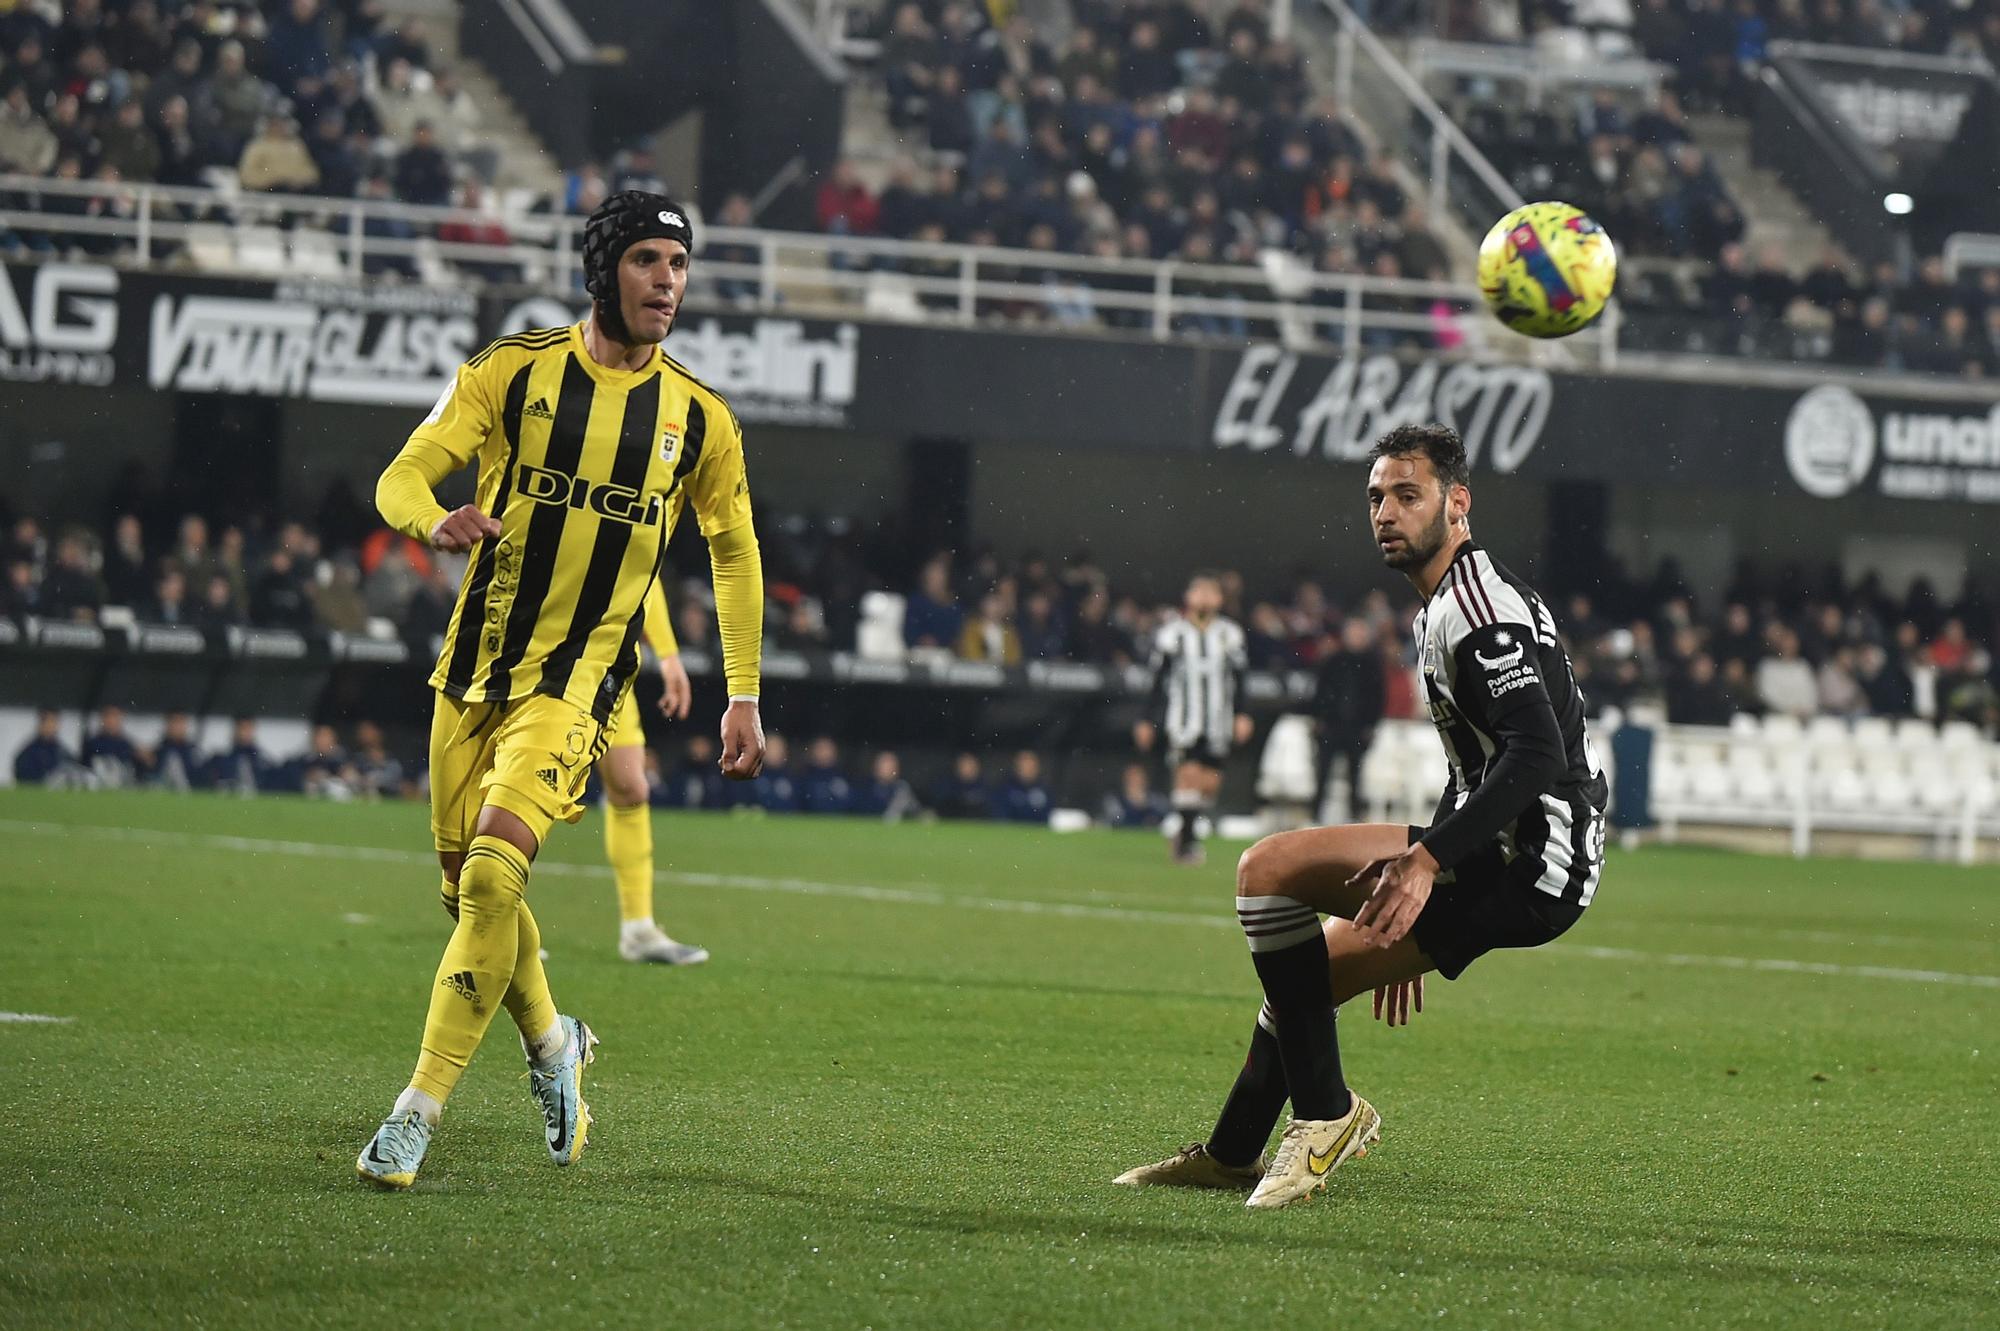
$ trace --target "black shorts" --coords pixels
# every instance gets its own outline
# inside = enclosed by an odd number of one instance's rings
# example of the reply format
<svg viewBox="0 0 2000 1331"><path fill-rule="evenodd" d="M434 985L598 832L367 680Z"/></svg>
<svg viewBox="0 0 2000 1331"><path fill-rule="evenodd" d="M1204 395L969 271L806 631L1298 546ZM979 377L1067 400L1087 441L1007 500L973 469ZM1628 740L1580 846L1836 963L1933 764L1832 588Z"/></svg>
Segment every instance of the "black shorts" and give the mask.
<svg viewBox="0 0 2000 1331"><path fill-rule="evenodd" d="M1496 841L1485 846L1439 877L1411 935L1445 978L1456 980L1475 959L1494 949L1536 947L1556 939L1575 923L1586 907L1566 901L1534 886L1540 862L1524 856L1508 863ZM1413 825L1408 828L1408 843L1414 846L1429 829Z"/></svg>
<svg viewBox="0 0 2000 1331"><path fill-rule="evenodd" d="M1230 744L1214 744L1204 739L1199 739L1185 747L1166 749L1164 756L1167 777L1170 781L1177 769L1186 764L1194 764L1218 773L1224 769L1230 752Z"/></svg>

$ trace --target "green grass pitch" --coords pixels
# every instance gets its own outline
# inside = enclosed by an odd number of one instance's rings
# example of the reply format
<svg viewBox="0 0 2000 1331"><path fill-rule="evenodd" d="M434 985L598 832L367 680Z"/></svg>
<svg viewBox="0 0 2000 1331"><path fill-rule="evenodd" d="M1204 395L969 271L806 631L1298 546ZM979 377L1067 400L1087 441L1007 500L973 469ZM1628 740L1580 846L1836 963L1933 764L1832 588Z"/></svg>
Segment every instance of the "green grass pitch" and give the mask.
<svg viewBox="0 0 2000 1331"><path fill-rule="evenodd" d="M0 792L0 1011L70 1018L63 1025L0 1019L0 1327L130 1326L1251 1327L1979 1327L2000 1318L2000 889L1992 869L1767 859L1678 849L1615 855L1586 919L1555 948L1485 957L1457 985L1436 981L1412 1029L1386 1032L1354 1005L1342 1020L1347 1073L1384 1113L1384 1142L1308 1207L1251 1215L1234 1195L1118 1190L1113 1174L1205 1134L1237 1066L1258 998L1229 904L1229 846L1198 873L1171 867L1153 836L676 815L657 819L662 922L716 955L691 972L635 968L614 958L615 910L595 819L553 837L532 887L559 1003L591 1021L605 1041L589 1089L599 1123L578 1169L552 1169L504 1017L454 1097L417 1190L386 1196L356 1185L351 1161L407 1076L443 938L422 807Z"/></svg>

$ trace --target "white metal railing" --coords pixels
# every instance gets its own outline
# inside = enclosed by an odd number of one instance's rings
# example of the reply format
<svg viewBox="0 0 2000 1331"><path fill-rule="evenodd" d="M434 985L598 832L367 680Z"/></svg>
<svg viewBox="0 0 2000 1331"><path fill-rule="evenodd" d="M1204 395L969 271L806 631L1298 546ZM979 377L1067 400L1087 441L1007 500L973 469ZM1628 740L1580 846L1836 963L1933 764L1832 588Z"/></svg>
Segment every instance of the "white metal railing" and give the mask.
<svg viewBox="0 0 2000 1331"><path fill-rule="evenodd" d="M1605 88L1649 94L1656 92L1667 73L1664 67L1638 57L1579 60L1554 58L1532 47L1421 38L1410 44L1410 62L1414 73L1422 80L1435 75L1483 79L1498 83L1522 85L1527 105L1539 106L1551 88Z"/></svg>
<svg viewBox="0 0 2000 1331"><path fill-rule="evenodd" d="M1949 235L1943 246L1942 257L1948 280L1956 281L1965 269L2000 267L2000 234L1961 232Z"/></svg>
<svg viewBox="0 0 2000 1331"><path fill-rule="evenodd" d="M1055 252L724 227L701 227L701 280L706 298L744 305L970 325L1000 318L1025 318L1056 327L1109 327L1162 340L1179 336L1278 337L1295 346L1330 345L1351 354L1403 335L1432 336L1448 323L1468 352L1530 354L1522 339L1488 338L1486 321L1461 317L1481 304L1475 287L1457 283L1311 272L1292 256L1272 253L1262 267L1096 258ZM269 276L359 280L393 261L426 280L458 282L470 278L578 290L581 217L525 212L504 214L356 199L0 176L0 230L44 248L115 249L102 260ZM1596 328L1538 354L1605 364L1615 360L1617 320L1609 317ZM448 224L503 228L506 243L439 239L435 233Z"/></svg>
<svg viewBox="0 0 2000 1331"><path fill-rule="evenodd" d="M1469 202L1471 214L1495 218L1525 202L1521 196L1344 0L1317 0L1337 25L1334 74L1334 90L1343 108L1352 107L1356 60L1364 59L1404 97L1430 130L1425 174L1430 213L1441 217L1450 194L1450 173L1454 160L1463 166L1492 197Z"/></svg>

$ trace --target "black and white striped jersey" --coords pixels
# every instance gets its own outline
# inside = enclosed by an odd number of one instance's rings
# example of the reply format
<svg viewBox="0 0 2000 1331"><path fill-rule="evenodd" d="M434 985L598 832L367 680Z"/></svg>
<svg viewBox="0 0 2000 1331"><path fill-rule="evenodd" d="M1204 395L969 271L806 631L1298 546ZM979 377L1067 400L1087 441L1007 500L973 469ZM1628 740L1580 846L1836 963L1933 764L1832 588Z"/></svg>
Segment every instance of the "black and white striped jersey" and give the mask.
<svg viewBox="0 0 2000 1331"><path fill-rule="evenodd" d="M1227 755L1231 746L1240 678L1247 666L1246 637L1239 625L1219 615L1202 628L1183 617L1170 620L1156 630L1151 657L1153 711L1171 751L1202 749L1219 758Z"/></svg>
<svg viewBox="0 0 2000 1331"><path fill-rule="evenodd" d="M1425 699L1451 764L1452 779L1423 843L1446 869L1494 839L1508 864L1530 856L1536 888L1575 904L1589 903L1601 872L1607 787L1586 731L1582 697L1552 615L1534 591L1468 540L1461 548L1417 621Z"/></svg>

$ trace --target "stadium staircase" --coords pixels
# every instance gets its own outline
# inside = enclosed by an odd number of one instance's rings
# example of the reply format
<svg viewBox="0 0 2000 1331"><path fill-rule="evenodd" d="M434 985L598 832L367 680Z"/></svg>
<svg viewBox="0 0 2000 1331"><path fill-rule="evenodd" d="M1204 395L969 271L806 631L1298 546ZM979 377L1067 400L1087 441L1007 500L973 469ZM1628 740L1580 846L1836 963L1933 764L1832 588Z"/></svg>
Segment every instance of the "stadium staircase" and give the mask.
<svg viewBox="0 0 2000 1331"><path fill-rule="evenodd" d="M561 167L546 150L499 83L480 64L463 54L460 40L461 6L454 0L386 0L385 13L391 26L408 19L421 20L430 40L436 61L456 70L460 84L480 110L482 132L499 155L495 184L502 193L525 192L537 197L554 189L562 178Z"/></svg>
<svg viewBox="0 0 2000 1331"><path fill-rule="evenodd" d="M1739 203L1749 226L1746 241L1753 259L1768 247L1782 250L1791 264L1799 267L1814 262L1832 240L1831 233L1813 217L1775 171L1753 165L1751 146L1751 121L1744 117L1709 113L1689 115L1696 145L1702 149Z"/></svg>

